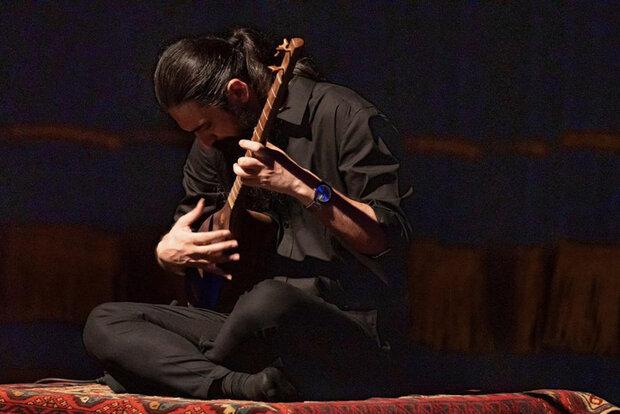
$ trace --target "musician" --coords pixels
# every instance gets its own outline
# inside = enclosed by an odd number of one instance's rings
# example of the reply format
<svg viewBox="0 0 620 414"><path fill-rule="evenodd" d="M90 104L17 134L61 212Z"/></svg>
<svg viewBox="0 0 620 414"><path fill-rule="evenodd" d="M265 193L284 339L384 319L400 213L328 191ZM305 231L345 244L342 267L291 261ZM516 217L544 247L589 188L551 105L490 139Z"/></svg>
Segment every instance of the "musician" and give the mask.
<svg viewBox="0 0 620 414"><path fill-rule="evenodd" d="M240 297L229 314L193 307L110 302L99 306L89 316L84 333L85 346L104 366L113 390L207 398L235 398L270 401L308 399L357 399L397 393L398 378L394 369L404 344L407 309L402 254L411 230L399 205L403 197L398 182L399 164L385 144L400 139L394 127L374 106L349 89L321 80L307 59L298 62L283 104L279 109L268 146L249 140L274 77L267 66L272 63L273 51L256 32L238 28L229 39L206 37L181 40L163 51L154 76L157 100L180 127L195 136L184 170L183 184L186 194L176 210L175 223L157 246L157 258L162 267L179 274L198 268L221 277L224 283L235 283L221 264L240 260L236 240L228 230L195 231L206 217L222 207L235 176L247 187L255 189L263 209L278 225L277 260L271 261L268 277ZM243 156L244 149L251 151L252 156Z"/></svg>

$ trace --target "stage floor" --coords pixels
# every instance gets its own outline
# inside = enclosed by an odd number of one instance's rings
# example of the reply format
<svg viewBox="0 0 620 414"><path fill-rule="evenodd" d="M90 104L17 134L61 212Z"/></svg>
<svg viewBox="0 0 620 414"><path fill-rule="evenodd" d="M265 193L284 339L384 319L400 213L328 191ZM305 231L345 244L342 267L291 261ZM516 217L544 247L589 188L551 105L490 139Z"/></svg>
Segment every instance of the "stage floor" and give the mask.
<svg viewBox="0 0 620 414"><path fill-rule="evenodd" d="M604 400L588 393L564 390L540 390L516 393L477 395L436 395L432 396L410 395L397 398L376 398L360 401L336 401L281 403L268 403L233 400L198 400L130 394L114 394L107 386L96 384L71 385L67 384L37 385L27 384L0 384L0 413L28 413L47 414L74 413L137 414L141 413L158 414L251 414L266 413L289 414L381 414L490 413L603 413L620 412L620 410Z"/></svg>

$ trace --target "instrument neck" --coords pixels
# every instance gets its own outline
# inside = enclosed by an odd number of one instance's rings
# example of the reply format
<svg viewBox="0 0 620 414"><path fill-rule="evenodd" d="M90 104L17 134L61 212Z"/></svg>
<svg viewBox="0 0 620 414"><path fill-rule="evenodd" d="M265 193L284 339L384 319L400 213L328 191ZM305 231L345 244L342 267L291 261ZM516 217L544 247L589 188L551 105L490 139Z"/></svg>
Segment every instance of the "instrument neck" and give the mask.
<svg viewBox="0 0 620 414"><path fill-rule="evenodd" d="M254 129L251 140L265 145L269 134L272 128L273 120L275 117L272 113L277 104L281 95L282 77L281 72L277 72L273 83L267 95L266 101L256 126ZM231 211L234 207L242 187L241 178L237 176L229 194L226 203ZM246 151L245 156L248 157L252 156L251 151Z"/></svg>

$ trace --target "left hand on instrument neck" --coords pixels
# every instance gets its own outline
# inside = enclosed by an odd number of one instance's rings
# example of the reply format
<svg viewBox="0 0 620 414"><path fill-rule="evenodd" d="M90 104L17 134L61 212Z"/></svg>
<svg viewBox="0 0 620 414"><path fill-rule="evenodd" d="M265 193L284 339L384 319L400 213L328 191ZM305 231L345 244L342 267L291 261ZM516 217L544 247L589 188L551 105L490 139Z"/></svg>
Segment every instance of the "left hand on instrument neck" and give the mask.
<svg viewBox="0 0 620 414"><path fill-rule="evenodd" d="M279 148L269 143L266 146L254 141L246 140L240 140L239 144L241 148L252 152L253 157L240 157L233 167L235 174L241 178L242 184L265 189L293 196L299 198L311 189L301 181L307 181L306 177L308 176L309 172L301 167Z"/></svg>

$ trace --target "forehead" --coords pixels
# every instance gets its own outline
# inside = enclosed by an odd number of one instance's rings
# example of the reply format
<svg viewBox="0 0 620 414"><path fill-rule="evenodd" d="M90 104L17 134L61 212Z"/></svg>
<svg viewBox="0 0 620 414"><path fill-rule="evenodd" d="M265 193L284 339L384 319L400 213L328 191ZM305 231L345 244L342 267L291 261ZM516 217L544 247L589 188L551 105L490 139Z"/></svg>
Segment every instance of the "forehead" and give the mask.
<svg viewBox="0 0 620 414"><path fill-rule="evenodd" d="M186 131L192 131L199 127L204 123L211 122L218 112L217 108L202 105L194 101L189 101L176 106L169 109L168 112L172 118L176 121L180 128Z"/></svg>

